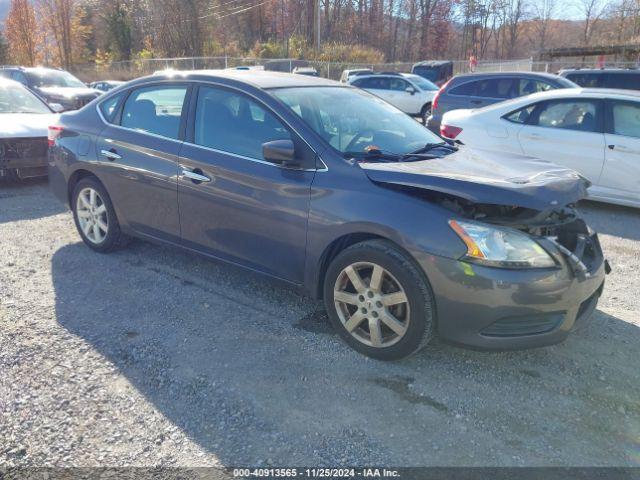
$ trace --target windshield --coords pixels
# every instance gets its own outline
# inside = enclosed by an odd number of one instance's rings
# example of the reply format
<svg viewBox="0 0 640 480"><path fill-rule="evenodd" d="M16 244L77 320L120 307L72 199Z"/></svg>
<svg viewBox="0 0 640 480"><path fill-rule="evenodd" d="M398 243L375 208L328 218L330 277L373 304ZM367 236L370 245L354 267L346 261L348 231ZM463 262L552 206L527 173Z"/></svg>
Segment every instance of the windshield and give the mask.
<svg viewBox="0 0 640 480"><path fill-rule="evenodd" d="M417 75L406 75L406 78L410 80L415 84L421 89L427 91L434 91L440 89L435 84L428 80L424 78Z"/></svg>
<svg viewBox="0 0 640 480"><path fill-rule="evenodd" d="M297 87L291 88L272 89L272 93L299 116L335 149L346 156L364 154L373 149L383 152L401 155L416 151L428 144L441 143L441 139L415 120L399 110L375 96L359 89L347 87Z"/></svg>
<svg viewBox="0 0 640 480"><path fill-rule="evenodd" d="M29 79L29 84L34 87L71 87L80 88L85 86L81 81L68 72L62 71L50 70L32 70L26 73Z"/></svg>
<svg viewBox="0 0 640 480"><path fill-rule="evenodd" d="M5 113L51 113L51 111L44 102L23 86L18 84L0 85L0 114Z"/></svg>

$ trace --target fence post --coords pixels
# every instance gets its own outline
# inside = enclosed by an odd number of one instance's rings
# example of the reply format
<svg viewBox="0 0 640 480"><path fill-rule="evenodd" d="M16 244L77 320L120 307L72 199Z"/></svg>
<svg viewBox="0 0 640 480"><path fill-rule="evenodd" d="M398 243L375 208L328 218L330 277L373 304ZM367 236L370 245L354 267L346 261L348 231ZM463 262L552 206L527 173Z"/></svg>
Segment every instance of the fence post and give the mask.
<svg viewBox="0 0 640 480"><path fill-rule="evenodd" d="M228 67L228 60L227 55L226 53L224 58L225 62L225 69L229 68Z"/></svg>

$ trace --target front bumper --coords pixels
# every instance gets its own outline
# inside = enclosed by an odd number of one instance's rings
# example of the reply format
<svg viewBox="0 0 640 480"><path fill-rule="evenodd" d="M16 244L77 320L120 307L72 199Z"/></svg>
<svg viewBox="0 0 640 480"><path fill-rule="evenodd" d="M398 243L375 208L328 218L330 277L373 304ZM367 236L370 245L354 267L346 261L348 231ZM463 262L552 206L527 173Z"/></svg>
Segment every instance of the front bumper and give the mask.
<svg viewBox="0 0 640 480"><path fill-rule="evenodd" d="M34 137L32 138L9 138L0 140L0 172L7 171L16 171L25 173L26 176L39 176L36 174L46 175L47 159L47 150L48 146L46 137Z"/></svg>
<svg viewBox="0 0 640 480"><path fill-rule="evenodd" d="M493 268L445 258L429 256L419 260L431 283L436 299L439 334L441 338L455 343L482 349L521 349L551 345L563 341L575 327L587 321L594 309L604 286L605 262L598 243L598 258L591 262L589 272L576 272L569 258L557 254L561 265L558 269L520 270Z"/></svg>

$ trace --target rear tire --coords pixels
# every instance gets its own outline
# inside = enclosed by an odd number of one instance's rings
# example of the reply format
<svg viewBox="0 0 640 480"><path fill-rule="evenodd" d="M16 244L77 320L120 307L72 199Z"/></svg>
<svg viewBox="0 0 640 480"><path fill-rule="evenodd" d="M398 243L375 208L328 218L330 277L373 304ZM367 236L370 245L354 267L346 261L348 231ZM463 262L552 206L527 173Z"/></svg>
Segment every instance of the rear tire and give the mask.
<svg viewBox="0 0 640 480"><path fill-rule="evenodd" d="M105 188L96 178L87 177L82 179L76 184L72 195L71 206L75 223L81 238L88 247L95 251L102 253L111 252L124 244L125 237L121 232L120 226L110 198Z"/></svg>
<svg viewBox="0 0 640 480"><path fill-rule="evenodd" d="M407 255L389 241L373 240L356 244L339 253L329 266L324 281L324 302L330 320L334 328L345 341L358 352L380 360L394 360L406 357L422 349L433 337L435 329L435 303L430 285L422 272Z"/></svg>

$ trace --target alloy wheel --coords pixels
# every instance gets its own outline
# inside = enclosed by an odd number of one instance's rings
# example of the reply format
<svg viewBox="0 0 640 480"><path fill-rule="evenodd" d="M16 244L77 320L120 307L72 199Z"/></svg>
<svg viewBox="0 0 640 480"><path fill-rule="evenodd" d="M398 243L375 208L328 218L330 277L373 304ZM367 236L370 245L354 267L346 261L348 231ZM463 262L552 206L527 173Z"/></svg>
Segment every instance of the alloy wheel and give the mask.
<svg viewBox="0 0 640 480"><path fill-rule="evenodd" d="M80 191L77 198L76 209L77 218L81 229L87 239L96 245L103 242L108 233L108 222L107 209L105 204L99 193L93 188L87 187Z"/></svg>
<svg viewBox="0 0 640 480"><path fill-rule="evenodd" d="M377 264L369 262L359 262L349 265L343 269L338 276L334 286L334 302L337 314L345 329L356 339L366 345L379 348L388 347L398 342L406 333L409 325L410 315L410 308L407 294L399 282L388 270Z"/></svg>

